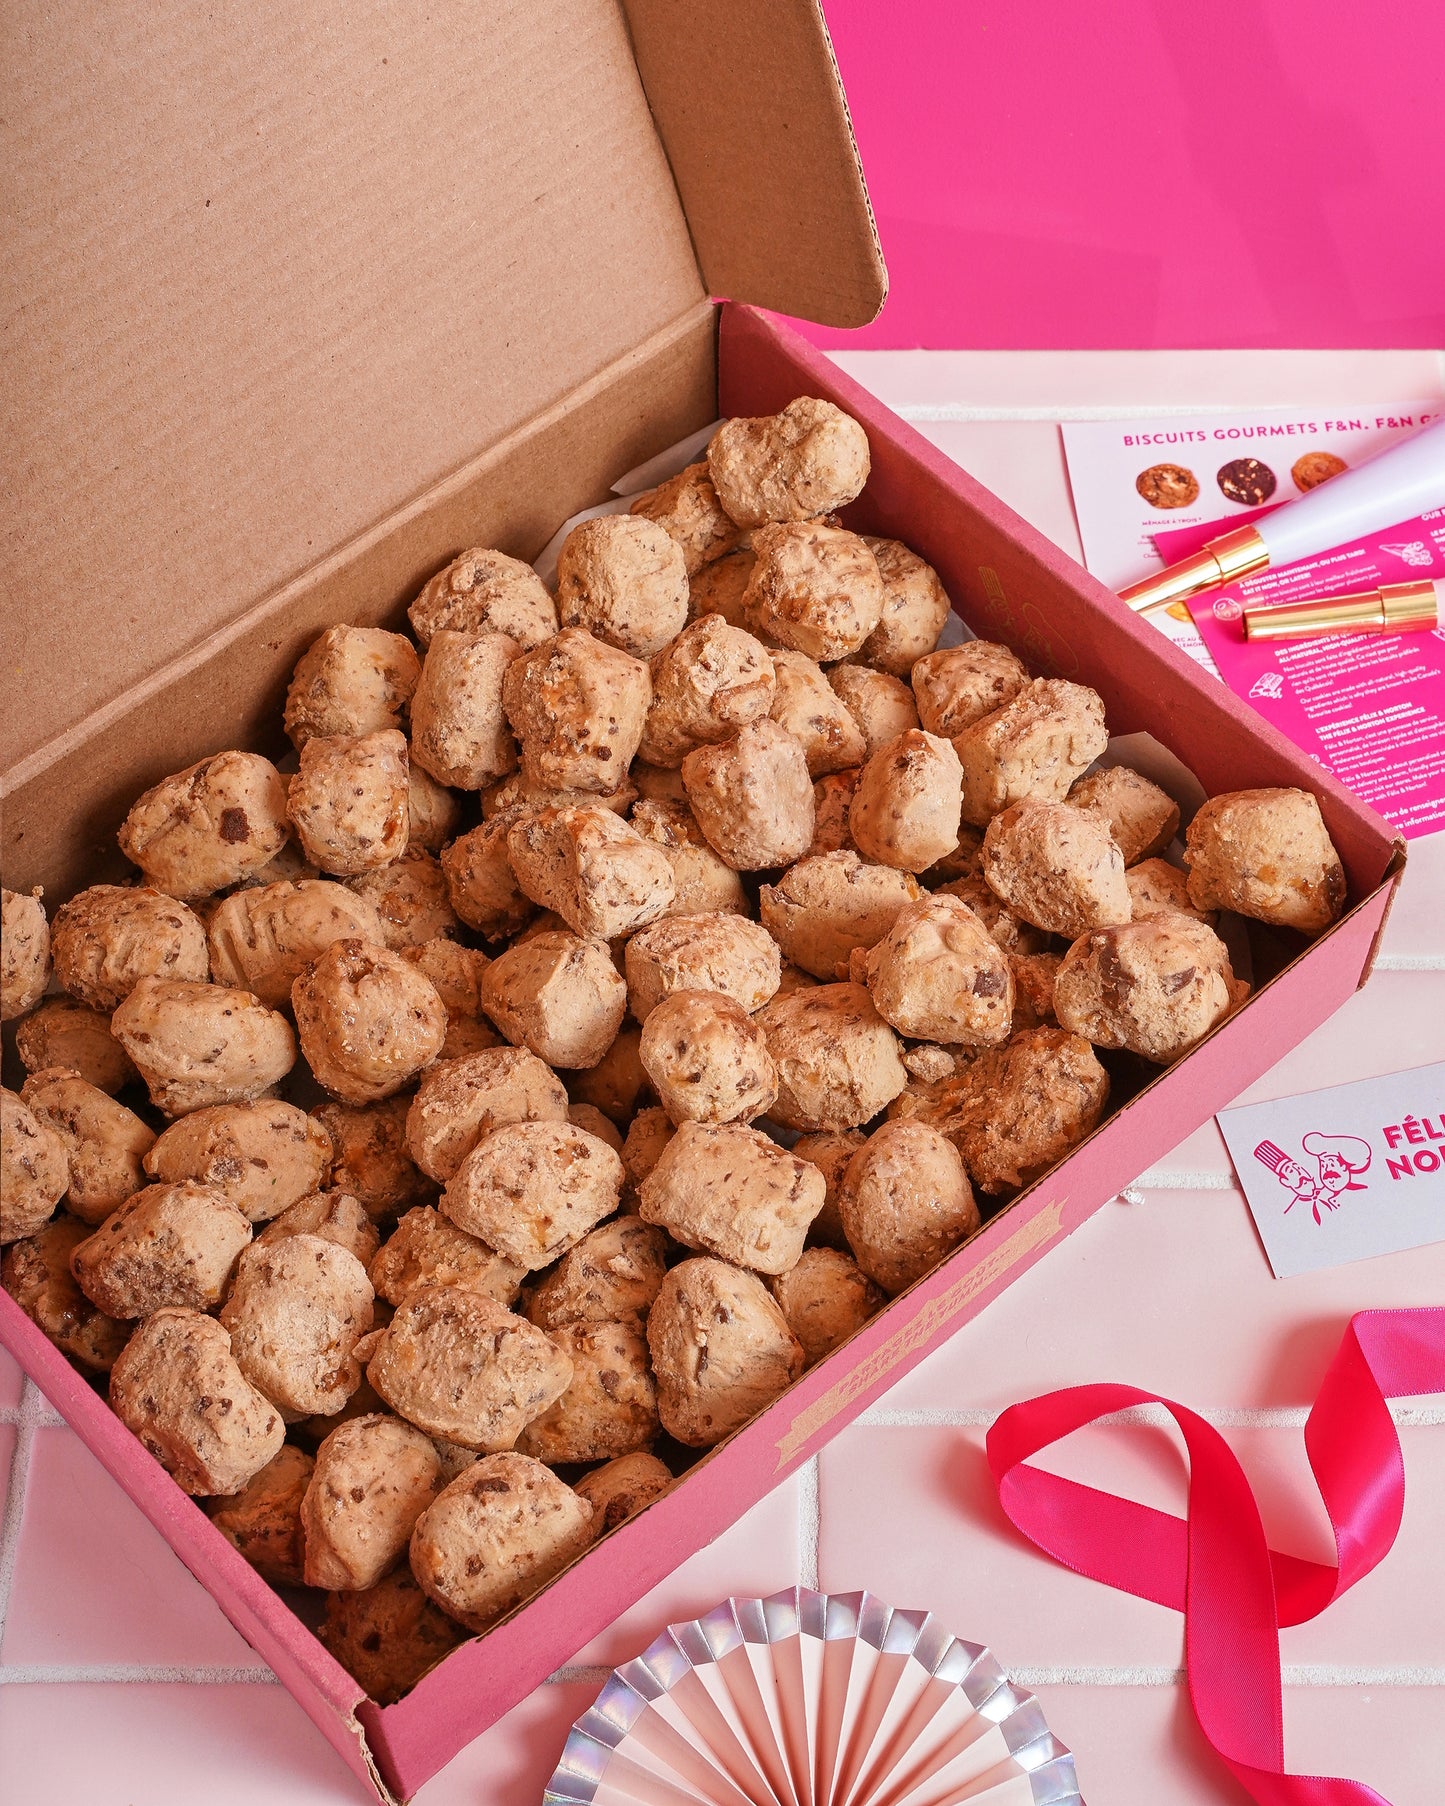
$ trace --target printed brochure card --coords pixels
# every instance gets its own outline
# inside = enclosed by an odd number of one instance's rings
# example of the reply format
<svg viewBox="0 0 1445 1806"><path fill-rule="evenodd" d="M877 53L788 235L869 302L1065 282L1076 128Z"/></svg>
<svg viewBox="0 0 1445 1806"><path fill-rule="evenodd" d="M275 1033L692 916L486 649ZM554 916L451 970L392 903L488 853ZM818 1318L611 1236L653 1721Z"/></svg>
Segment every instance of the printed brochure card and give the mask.
<svg viewBox="0 0 1445 1806"><path fill-rule="evenodd" d="M1166 561L1154 540L1164 529L1211 525L1204 538L1247 524L1264 509L1290 501L1440 416L1440 401L1331 409L1276 408L1148 419L1064 423L1061 428L1075 510L1088 569L1115 591L1158 570ZM1221 674L1209 647L1183 602L1150 617L1154 624L1213 675Z"/></svg>
<svg viewBox="0 0 1445 1806"><path fill-rule="evenodd" d="M1382 1077L1220 1112L1217 1120L1275 1276L1283 1278L1445 1240L1445 1062Z"/></svg>
<svg viewBox="0 0 1445 1806"><path fill-rule="evenodd" d="M1345 594L1422 578L1445 578L1445 508L1311 558L1190 599L1190 612L1224 682L1405 835L1407 839L1445 829L1445 628L1386 634L1348 634L1279 642L1248 641L1244 635L1243 610ZM1170 561L1186 555L1218 529L1207 527L1157 534L1157 542Z"/></svg>

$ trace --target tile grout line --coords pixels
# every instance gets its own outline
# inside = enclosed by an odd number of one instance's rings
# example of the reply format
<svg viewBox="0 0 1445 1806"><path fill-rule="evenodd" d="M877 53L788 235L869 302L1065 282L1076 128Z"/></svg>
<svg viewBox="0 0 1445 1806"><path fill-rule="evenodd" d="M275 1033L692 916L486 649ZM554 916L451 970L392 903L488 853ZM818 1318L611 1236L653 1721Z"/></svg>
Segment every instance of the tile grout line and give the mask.
<svg viewBox="0 0 1445 1806"><path fill-rule="evenodd" d="M980 1427L990 1425L1005 1408L927 1407L894 1409L879 1405L860 1414L852 1423L858 1427L923 1428L942 1427ZM1303 1428L1311 1407L1291 1407L1196 1407L1196 1414L1217 1428ZM1391 1418L1400 1427L1430 1427L1445 1424L1445 1407L1410 1405L1390 1400ZM1164 1406L1138 1404L1097 1419L1100 1424L1138 1424L1166 1427L1172 1420Z"/></svg>
<svg viewBox="0 0 1445 1806"><path fill-rule="evenodd" d="M16 1443L12 1454L4 1515L0 1525L0 1650L3 1642L18 1553L36 1432L52 1414L47 1400L27 1375L24 1381L21 1401L10 1420L17 1425Z"/></svg>
<svg viewBox="0 0 1445 1806"><path fill-rule="evenodd" d="M821 1526L820 1509L820 1473L819 1458L816 1454L799 1469L798 1526L800 1570L800 1585L815 1591L819 1590L819 1563Z"/></svg>
<svg viewBox="0 0 1445 1806"><path fill-rule="evenodd" d="M1005 1666L1010 1680L1028 1688L1059 1685L1080 1686L1143 1687L1179 1686L1186 1681L1186 1669L1144 1665L1133 1667L1058 1664ZM1280 1674L1285 1687L1387 1686L1405 1688L1433 1688L1445 1685L1445 1669L1417 1665L1398 1668L1364 1664L1283 1664Z"/></svg>

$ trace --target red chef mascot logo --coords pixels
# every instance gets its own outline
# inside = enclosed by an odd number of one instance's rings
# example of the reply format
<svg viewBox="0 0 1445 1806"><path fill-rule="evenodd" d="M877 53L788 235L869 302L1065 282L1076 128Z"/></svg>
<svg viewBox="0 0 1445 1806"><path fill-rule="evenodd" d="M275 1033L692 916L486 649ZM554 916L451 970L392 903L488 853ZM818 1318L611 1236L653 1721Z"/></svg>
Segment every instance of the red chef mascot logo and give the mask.
<svg viewBox="0 0 1445 1806"><path fill-rule="evenodd" d="M1316 1223L1322 1223L1321 1205L1330 1210L1338 1209L1343 1191L1362 1191L1368 1188L1356 1178L1368 1170L1373 1155L1369 1144L1359 1137L1311 1133L1302 1138L1302 1155L1312 1159L1316 1170L1312 1174L1305 1165L1288 1157L1282 1149L1267 1140L1254 1149L1256 1159L1276 1173L1279 1182L1293 1194L1285 1208L1285 1214L1297 1203L1309 1203Z"/></svg>

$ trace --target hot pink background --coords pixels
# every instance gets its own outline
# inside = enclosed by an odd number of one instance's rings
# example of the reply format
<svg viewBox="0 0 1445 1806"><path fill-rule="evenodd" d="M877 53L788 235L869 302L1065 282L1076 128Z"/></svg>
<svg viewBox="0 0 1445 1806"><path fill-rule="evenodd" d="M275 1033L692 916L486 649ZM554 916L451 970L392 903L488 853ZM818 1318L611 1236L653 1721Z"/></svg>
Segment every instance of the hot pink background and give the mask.
<svg viewBox="0 0 1445 1806"><path fill-rule="evenodd" d="M1346 7L1337 0L1093 0L1083 7L1058 0L822 0L846 85L893 282L881 319L861 334L810 331L825 345L1027 348L1429 346L1445 343L1445 244L1438 187L1445 170L1445 113L1438 78L1445 61L1445 9L1434 0L1393 0L1386 6Z"/></svg>

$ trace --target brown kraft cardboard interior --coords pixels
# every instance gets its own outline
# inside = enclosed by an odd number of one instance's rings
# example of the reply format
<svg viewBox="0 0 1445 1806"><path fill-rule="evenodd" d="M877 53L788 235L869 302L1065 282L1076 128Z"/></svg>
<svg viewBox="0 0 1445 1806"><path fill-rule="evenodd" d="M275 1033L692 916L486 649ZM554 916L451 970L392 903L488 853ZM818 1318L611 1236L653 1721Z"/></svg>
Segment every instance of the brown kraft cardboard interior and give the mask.
<svg viewBox="0 0 1445 1806"><path fill-rule="evenodd" d="M75 0L9 13L3 50L11 239L4 277L12 378L0 423L11 451L4 662L11 686L0 734L0 767L26 759L431 492L699 312L710 288L842 324L871 317L883 300L883 269L825 30L812 0L637 0L630 23L618 0L570 0L564 9L515 0L438 0L421 14L376 0L268 0L211 10L166 0L128 11ZM583 488L575 444L533 467L534 492L476 522L507 549L531 555ZM639 456L668 442L669 423L632 421ZM432 569L470 537L462 532L429 556Z"/></svg>

